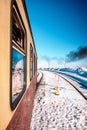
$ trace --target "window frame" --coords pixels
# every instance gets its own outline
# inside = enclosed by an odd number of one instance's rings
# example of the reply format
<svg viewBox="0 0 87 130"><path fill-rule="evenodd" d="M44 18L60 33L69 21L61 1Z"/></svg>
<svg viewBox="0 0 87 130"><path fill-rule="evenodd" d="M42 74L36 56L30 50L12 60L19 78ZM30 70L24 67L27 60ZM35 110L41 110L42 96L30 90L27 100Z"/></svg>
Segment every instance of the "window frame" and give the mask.
<svg viewBox="0 0 87 130"><path fill-rule="evenodd" d="M10 32L11 36L10 40L11 46L11 50L10 54L11 52L10 60L11 58L10 62L11 66L10 67L10 105L12 110L14 110L19 102L24 93L26 89L26 60L27 54L26 56L27 52L26 54L27 49L26 40L26 30L21 16L16 2L15 0L12 0L11 7L11 21L10 19L11 24L11 28ZM22 59L23 61L21 64L23 63L23 70L24 72L22 77L24 82L23 81L23 86L22 90L18 93L16 98L15 99L14 101L13 98L13 92L12 94L13 88L12 89L13 85L12 87L13 80L12 75L13 77L12 73L13 75L12 70L13 64L12 62L14 58L13 57L13 50L15 50L15 52L19 55L17 56L25 57ZM24 34L22 35L24 35L21 40L24 40L20 42L22 43L17 42L14 40L12 34L13 36L13 25L14 19L13 21L14 13L13 15L14 11L15 9L16 16L14 17L18 19L18 24L20 24L20 28L23 32ZM16 58L15 55L14 57ZM21 80L20 81L21 83Z"/></svg>
<svg viewBox="0 0 87 130"><path fill-rule="evenodd" d="M30 44L30 82L32 80L33 76L33 47L31 43Z"/></svg>

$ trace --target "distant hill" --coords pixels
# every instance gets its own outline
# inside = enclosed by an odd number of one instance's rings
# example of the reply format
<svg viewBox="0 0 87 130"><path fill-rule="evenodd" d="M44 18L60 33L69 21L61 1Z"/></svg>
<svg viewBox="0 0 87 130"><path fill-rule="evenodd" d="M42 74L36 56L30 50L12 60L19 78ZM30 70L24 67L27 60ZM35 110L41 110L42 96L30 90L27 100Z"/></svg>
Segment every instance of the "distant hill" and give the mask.
<svg viewBox="0 0 87 130"><path fill-rule="evenodd" d="M67 72L75 73L86 78L87 78L87 69L83 67L78 67L80 68L64 68L58 69L58 71Z"/></svg>

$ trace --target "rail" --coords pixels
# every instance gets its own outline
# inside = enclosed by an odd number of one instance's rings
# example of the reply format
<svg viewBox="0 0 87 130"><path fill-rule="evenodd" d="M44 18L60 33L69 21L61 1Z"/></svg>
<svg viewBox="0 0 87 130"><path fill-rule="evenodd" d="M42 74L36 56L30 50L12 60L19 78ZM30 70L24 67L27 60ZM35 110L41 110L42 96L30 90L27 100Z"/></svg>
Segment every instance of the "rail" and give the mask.
<svg viewBox="0 0 87 130"><path fill-rule="evenodd" d="M37 73L37 87L41 81L43 77L43 73L40 71L38 72Z"/></svg>
<svg viewBox="0 0 87 130"><path fill-rule="evenodd" d="M85 100L87 100L87 96L85 95L83 95L85 94L81 92L78 87L77 87L70 81L63 75L63 76L57 73L55 73L59 75L57 76L59 76L65 80L71 85L83 96ZM72 79L72 81L74 81L81 85L83 84L81 82L81 84L76 81ZM69 77L68 76L68 78L69 78ZM83 85L84 87L84 84Z"/></svg>

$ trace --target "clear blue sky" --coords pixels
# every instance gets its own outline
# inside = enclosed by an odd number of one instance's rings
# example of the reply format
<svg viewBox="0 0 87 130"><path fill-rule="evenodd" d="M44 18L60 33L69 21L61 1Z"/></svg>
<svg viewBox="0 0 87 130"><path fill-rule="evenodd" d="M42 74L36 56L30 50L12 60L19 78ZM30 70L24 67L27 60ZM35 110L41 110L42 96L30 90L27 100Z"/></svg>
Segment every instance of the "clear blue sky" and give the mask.
<svg viewBox="0 0 87 130"><path fill-rule="evenodd" d="M83 61L85 65L87 68L87 65L85 64L87 61L87 54L81 58L79 56L73 58L75 59L74 61L71 57L70 53L72 50L74 54L81 52L81 49L78 49L81 45L83 49L87 46L87 0L25 0L29 17L32 30L35 43L38 56L38 67L47 67L50 63L51 68L53 66L59 67L60 64L64 64L64 62L68 61L68 65L72 63L72 66L76 64L81 64L81 66ZM66 60L69 58L71 58L72 59ZM86 47L86 52L87 52L87 48Z"/></svg>

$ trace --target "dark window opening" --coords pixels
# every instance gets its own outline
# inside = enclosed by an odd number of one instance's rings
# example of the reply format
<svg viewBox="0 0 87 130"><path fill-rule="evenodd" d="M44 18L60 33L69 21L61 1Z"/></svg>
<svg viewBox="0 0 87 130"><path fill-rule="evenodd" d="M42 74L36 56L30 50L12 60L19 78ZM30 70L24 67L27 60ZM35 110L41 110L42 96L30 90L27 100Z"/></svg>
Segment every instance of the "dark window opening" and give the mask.
<svg viewBox="0 0 87 130"><path fill-rule="evenodd" d="M17 44L24 50L24 30L21 20L21 18L19 18L17 10L15 6L13 6L13 10L12 19L12 40Z"/></svg>

